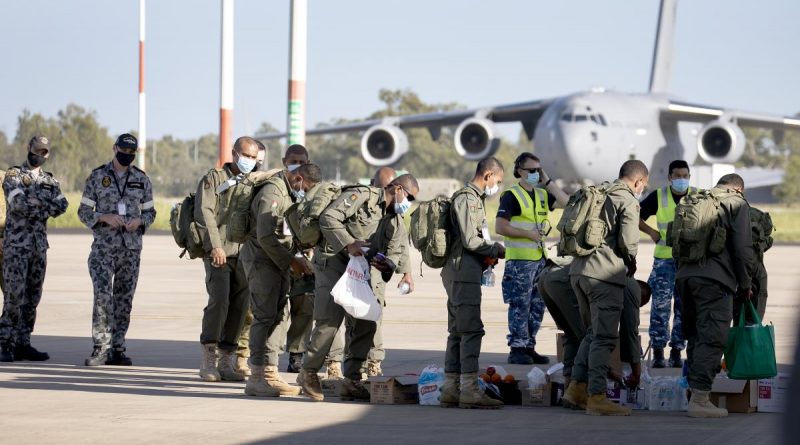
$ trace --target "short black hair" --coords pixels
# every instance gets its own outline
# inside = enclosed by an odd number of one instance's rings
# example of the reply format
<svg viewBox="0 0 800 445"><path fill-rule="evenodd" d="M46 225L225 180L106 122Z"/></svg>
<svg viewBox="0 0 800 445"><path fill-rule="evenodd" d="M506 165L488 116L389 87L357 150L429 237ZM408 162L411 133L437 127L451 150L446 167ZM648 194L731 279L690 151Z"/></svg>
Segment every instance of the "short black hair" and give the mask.
<svg viewBox="0 0 800 445"><path fill-rule="evenodd" d="M256 139L255 141L258 147L258 150L261 151L266 151L267 148L264 143L259 140Z"/></svg>
<svg viewBox="0 0 800 445"><path fill-rule="evenodd" d="M537 162L541 162L539 158L532 153L528 152L523 152L515 159L514 164L514 169L513 176L516 178L520 178L520 175L517 173L517 169L521 168L524 163L529 160L532 160Z"/></svg>
<svg viewBox="0 0 800 445"><path fill-rule="evenodd" d="M241 153L241 149L246 145L255 145L258 147L260 143L255 139L251 137L247 136L243 136L236 139L234 143L233 148L237 153Z"/></svg>
<svg viewBox="0 0 800 445"><path fill-rule="evenodd" d="M721 177L718 182L716 186L726 186L735 187L744 190L745 186L743 178L739 175L735 173L730 173L732 174L727 174Z"/></svg>
<svg viewBox="0 0 800 445"><path fill-rule="evenodd" d="M478 176L488 172L503 172L504 168L501 162L497 158L490 156L480 161L477 165L476 172L476 176Z"/></svg>
<svg viewBox="0 0 800 445"><path fill-rule="evenodd" d="M619 179L627 178L628 179L635 179L639 177L649 177L649 171L645 164L641 161L637 160L628 160L622 164L619 173Z"/></svg>
<svg viewBox="0 0 800 445"><path fill-rule="evenodd" d="M311 163L306 164L302 164L295 172L295 174L301 176L305 180L311 183L315 184L321 182L323 178L321 169L318 165Z"/></svg>
<svg viewBox="0 0 800 445"><path fill-rule="evenodd" d="M690 169L688 163L684 160L674 160L669 164L668 171L668 175L672 175L674 171L675 170L684 168L688 170Z"/></svg>
<svg viewBox="0 0 800 445"><path fill-rule="evenodd" d="M406 191L410 193L414 193L414 190L419 190L419 185L417 179L412 175L407 173L397 177L390 183L389 182L388 186L397 185L401 185ZM409 196L411 201L415 200L415 196L413 194Z"/></svg>
<svg viewBox="0 0 800 445"><path fill-rule="evenodd" d="M305 155L307 159L309 156L308 151L305 146L304 146L300 144L292 144L287 148L285 152L284 157L288 156L290 154L298 154Z"/></svg>

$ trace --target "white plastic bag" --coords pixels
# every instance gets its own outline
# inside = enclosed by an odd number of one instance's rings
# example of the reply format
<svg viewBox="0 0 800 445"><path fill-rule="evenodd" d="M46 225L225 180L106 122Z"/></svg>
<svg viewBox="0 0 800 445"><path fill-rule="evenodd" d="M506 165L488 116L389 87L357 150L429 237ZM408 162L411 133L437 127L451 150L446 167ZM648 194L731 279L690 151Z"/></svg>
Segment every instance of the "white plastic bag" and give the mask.
<svg viewBox="0 0 800 445"><path fill-rule="evenodd" d="M655 378L646 385L648 400L648 409L654 411L686 411L688 408L688 401L686 393L686 388L681 385L680 377L668 377L664 376Z"/></svg>
<svg viewBox="0 0 800 445"><path fill-rule="evenodd" d="M382 309L373 292L369 282L370 276L370 266L364 256L351 257L345 273L338 281L331 292L334 302L342 306L347 313L356 318L373 321L377 321L380 317Z"/></svg>
<svg viewBox="0 0 800 445"><path fill-rule="evenodd" d="M546 374L540 368L536 367L532 367L531 371L527 374L528 386L530 388L535 388L541 386L543 386L547 383L546 378Z"/></svg>
<svg viewBox="0 0 800 445"><path fill-rule="evenodd" d="M421 373L418 380L418 385L419 401L420 405L424 405L439 406L440 400L441 389L445 381L444 369L433 365L428 365Z"/></svg>

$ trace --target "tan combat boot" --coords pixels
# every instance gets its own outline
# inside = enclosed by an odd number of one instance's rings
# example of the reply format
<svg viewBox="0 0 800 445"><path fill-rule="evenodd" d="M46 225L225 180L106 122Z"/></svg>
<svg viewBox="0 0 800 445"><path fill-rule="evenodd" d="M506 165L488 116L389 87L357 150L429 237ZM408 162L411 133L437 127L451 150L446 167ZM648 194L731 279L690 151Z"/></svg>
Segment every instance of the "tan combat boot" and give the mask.
<svg viewBox="0 0 800 445"><path fill-rule="evenodd" d="M562 399L562 403L564 407L574 409L585 410L587 402L587 382L580 382L573 380L569 384Z"/></svg>
<svg viewBox="0 0 800 445"><path fill-rule="evenodd" d="M244 374L234 369L234 357L235 353L232 351L226 351L220 350L219 359L217 368L220 376L223 381L244 381L245 379Z"/></svg>
<svg viewBox="0 0 800 445"><path fill-rule="evenodd" d="M492 409L498 409L503 406L503 402L489 397L485 393L479 386L477 381L478 377L477 373L460 374L460 381L459 408Z"/></svg>
<svg viewBox="0 0 800 445"><path fill-rule="evenodd" d="M344 378L340 388L340 399L343 401L370 401L370 394L361 380L355 380L348 378Z"/></svg>
<svg viewBox="0 0 800 445"><path fill-rule="evenodd" d="M621 406L612 402L607 398L605 393L600 394L594 394L588 397L586 405L586 413L590 415L605 416L629 416L631 413L631 408Z"/></svg>
<svg viewBox="0 0 800 445"><path fill-rule="evenodd" d="M716 418L727 417L728 413L727 409L716 407L709 399L709 391L700 391L692 388L692 394L690 402L689 401L687 416L695 418Z"/></svg>
<svg viewBox="0 0 800 445"><path fill-rule="evenodd" d="M251 375L248 377L245 389L245 394L250 396L265 397L280 397L280 392L278 389L268 385L264 375L265 366L250 365Z"/></svg>
<svg viewBox="0 0 800 445"><path fill-rule="evenodd" d="M324 401L324 395L319 377L316 371L304 369L301 369L297 378L297 382L300 386L305 394L314 401Z"/></svg>
<svg viewBox="0 0 800 445"><path fill-rule="evenodd" d="M327 361L326 364L326 380L342 380L344 377L342 371L342 363L338 361Z"/></svg>
<svg viewBox="0 0 800 445"><path fill-rule="evenodd" d="M278 390L281 396L295 396L300 394L301 388L297 386L290 385L282 379L278 371L278 367L276 366L267 365L265 368L265 378L268 385Z"/></svg>
<svg viewBox="0 0 800 445"><path fill-rule="evenodd" d="M460 376L458 373L445 373L445 381L441 389L439 401L441 407L449 408L452 407L457 407L459 403L460 389L460 384L459 380Z"/></svg>
<svg viewBox="0 0 800 445"><path fill-rule="evenodd" d="M376 360L367 360L367 376L382 376L383 374L381 366L382 361Z"/></svg>
<svg viewBox="0 0 800 445"><path fill-rule="evenodd" d="M247 361L248 361L248 357L241 356L237 356L236 367L235 366L236 371L242 374L246 377L251 375L249 367Z"/></svg>
<svg viewBox="0 0 800 445"><path fill-rule="evenodd" d="M201 345L203 357L199 374L202 380L209 382L217 382L222 380L217 368L217 351L216 344L211 343Z"/></svg>

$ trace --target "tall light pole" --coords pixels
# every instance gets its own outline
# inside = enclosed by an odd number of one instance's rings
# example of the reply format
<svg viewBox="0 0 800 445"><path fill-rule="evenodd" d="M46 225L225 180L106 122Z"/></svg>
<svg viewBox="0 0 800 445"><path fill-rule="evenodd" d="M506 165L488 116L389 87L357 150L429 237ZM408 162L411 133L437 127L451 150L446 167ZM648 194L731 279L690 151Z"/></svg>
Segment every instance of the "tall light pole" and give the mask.
<svg viewBox="0 0 800 445"><path fill-rule="evenodd" d="M145 40L145 4L146 0L139 0L139 77L138 116L138 154L137 159L138 167L144 170L146 163L146 109L145 86L144 44Z"/></svg>
<svg viewBox="0 0 800 445"><path fill-rule="evenodd" d="M220 118L218 166L231 161L232 135L232 120L234 97L233 85L234 77L234 0L221 0L221 65L220 88Z"/></svg>
<svg viewBox="0 0 800 445"><path fill-rule="evenodd" d="M287 145L298 144L305 144L305 110L306 88L307 56L307 0L291 0L291 7L289 81L288 90Z"/></svg>

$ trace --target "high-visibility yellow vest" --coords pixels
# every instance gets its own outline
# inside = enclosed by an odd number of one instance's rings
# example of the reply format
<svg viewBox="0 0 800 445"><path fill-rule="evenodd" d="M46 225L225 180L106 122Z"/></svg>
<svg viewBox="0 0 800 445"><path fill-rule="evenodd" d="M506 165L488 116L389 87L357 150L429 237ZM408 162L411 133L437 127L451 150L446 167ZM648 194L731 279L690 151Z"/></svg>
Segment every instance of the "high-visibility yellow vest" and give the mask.
<svg viewBox="0 0 800 445"><path fill-rule="evenodd" d="M672 248L666 245L666 241L668 224L674 220L677 203L674 200L669 185L657 190L658 209L656 213L657 227L660 234L660 239L655 248L654 257L658 259L672 259ZM687 194L697 190L691 187L687 190Z"/></svg>
<svg viewBox="0 0 800 445"><path fill-rule="evenodd" d="M521 211L520 215L511 217L510 223L512 227L524 230L538 229L542 234L549 225L548 219L549 213L547 190L533 187L536 199L531 199L531 195L518 184L505 191L513 194L518 201ZM536 261L542 259L544 255L543 242L536 242L526 238L504 237L505 250L505 260L527 260Z"/></svg>

